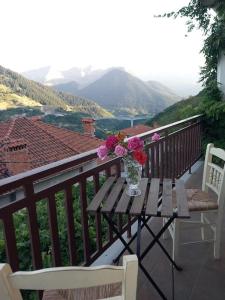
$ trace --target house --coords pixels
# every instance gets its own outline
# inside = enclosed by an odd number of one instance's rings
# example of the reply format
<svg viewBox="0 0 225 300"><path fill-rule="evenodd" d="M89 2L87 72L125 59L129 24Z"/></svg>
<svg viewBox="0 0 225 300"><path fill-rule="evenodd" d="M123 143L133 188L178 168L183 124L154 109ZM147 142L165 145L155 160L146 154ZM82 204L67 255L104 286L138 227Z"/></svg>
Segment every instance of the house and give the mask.
<svg viewBox="0 0 225 300"><path fill-rule="evenodd" d="M30 118L22 117L11 119L6 122L0 124L0 177L2 178L17 174L26 171L79 154L98 147L103 142L95 137L94 136L94 120L89 118L85 118L82 120L84 125L84 134L73 131L48 124L41 121L40 117L34 117Z"/></svg>

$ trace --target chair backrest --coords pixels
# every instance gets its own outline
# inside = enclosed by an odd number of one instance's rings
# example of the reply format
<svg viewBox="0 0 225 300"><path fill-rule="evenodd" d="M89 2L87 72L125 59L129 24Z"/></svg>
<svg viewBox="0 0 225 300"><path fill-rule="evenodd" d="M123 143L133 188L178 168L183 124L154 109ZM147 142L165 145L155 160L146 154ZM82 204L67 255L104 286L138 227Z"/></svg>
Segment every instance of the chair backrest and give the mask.
<svg viewBox="0 0 225 300"><path fill-rule="evenodd" d="M123 266L78 267L58 267L26 272L22 271L13 273L9 265L7 264L0 264L0 299L9 300L23 300L19 289L32 290L48 290L71 289L92 287L119 282L122 282L122 295L121 299L126 300L135 300L136 298L137 279L138 269L138 261L136 255L123 256Z"/></svg>
<svg viewBox="0 0 225 300"><path fill-rule="evenodd" d="M220 199L224 199L225 191L225 150L219 148L215 148L213 144L208 144L207 147L205 159L203 177L202 186L202 190L207 192L209 188L210 189L216 193L218 197L218 202L219 204L222 200ZM212 162L213 158L213 157L217 157L221 162L222 160L224 165L222 167L219 165Z"/></svg>

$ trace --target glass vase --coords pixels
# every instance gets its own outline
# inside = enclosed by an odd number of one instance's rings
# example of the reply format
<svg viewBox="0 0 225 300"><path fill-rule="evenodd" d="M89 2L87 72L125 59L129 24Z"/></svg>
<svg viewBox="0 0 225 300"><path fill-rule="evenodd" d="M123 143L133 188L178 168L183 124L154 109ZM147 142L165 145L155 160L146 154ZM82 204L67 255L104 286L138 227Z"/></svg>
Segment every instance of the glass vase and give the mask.
<svg viewBox="0 0 225 300"><path fill-rule="evenodd" d="M142 171L142 167L138 162L131 158L125 158L127 159L123 159L124 163L124 168L127 185L127 188L126 193L130 196L139 196L141 193L141 189L140 191L139 186L141 178Z"/></svg>

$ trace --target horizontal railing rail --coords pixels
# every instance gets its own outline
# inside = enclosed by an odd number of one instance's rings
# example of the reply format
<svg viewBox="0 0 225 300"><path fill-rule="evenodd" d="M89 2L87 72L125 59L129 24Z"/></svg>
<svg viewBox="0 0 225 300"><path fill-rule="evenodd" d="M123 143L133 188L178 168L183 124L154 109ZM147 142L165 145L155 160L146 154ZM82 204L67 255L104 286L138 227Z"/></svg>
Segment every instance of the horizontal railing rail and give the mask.
<svg viewBox="0 0 225 300"><path fill-rule="evenodd" d="M116 239L111 230L98 213L94 217L87 215L86 208L89 202L98 191L108 176L120 176L123 166L119 157L103 162L96 161L95 166L78 174L71 171L77 166L97 158L96 148L94 150L7 178L0 180L0 196L15 193L18 189L20 197L14 197L14 201L2 205L0 200L0 240L3 233L3 242L5 250L0 246L0 260L6 260L11 264L13 271L26 268L39 269L44 266L75 265L80 264L89 265L107 249ZM192 166L201 155L201 115L193 117L164 126L139 135L145 142L145 148L148 158L144 170L144 175L150 178L158 176L162 179L166 177L174 179L179 177ZM130 231L131 219L119 217L116 221L120 232ZM161 137L157 142L152 142L151 137L155 132L160 133ZM58 178L50 184L42 184L54 177ZM64 174L70 171L70 176L58 176Z"/></svg>
<svg viewBox="0 0 225 300"><path fill-rule="evenodd" d="M94 150L89 151L52 163L43 166L38 168L36 168L30 171L24 172L14 176L4 179L0 180L0 195L6 191L11 187L18 187L22 185L28 178L33 181L36 181L43 178L53 176L57 173L62 172L76 166L81 165L81 164L97 158L97 149L92 149ZM179 127L189 123L195 122L200 119L202 115L195 115L195 116L179 121L170 124L165 126L159 127L142 134L136 135L146 141L147 140L156 133L160 133L164 134L170 130L174 130Z"/></svg>

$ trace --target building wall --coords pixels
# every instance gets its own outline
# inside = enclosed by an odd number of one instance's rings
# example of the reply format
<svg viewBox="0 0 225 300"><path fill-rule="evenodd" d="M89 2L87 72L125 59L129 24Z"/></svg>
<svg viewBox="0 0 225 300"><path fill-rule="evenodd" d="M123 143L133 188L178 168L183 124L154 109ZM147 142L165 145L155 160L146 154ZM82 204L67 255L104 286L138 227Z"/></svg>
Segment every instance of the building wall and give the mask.
<svg viewBox="0 0 225 300"><path fill-rule="evenodd" d="M225 54L221 55L221 56L219 60L218 66L217 79L217 80L219 84L219 86L222 91L224 95L225 98Z"/></svg>

